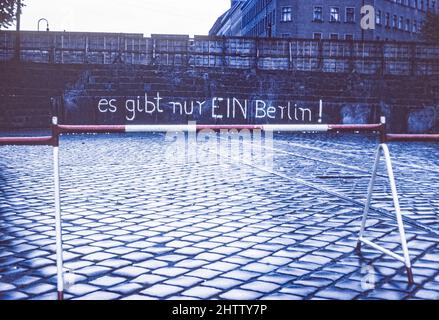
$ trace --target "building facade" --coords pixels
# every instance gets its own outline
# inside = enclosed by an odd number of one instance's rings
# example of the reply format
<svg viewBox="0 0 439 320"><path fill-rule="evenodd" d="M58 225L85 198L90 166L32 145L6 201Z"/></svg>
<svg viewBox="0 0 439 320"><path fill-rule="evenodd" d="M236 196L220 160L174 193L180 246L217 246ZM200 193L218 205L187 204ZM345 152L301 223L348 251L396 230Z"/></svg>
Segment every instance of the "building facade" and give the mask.
<svg viewBox="0 0 439 320"><path fill-rule="evenodd" d="M230 9L218 19L210 31L209 35L226 36L279 37L360 40L390 40L407 41L418 40L422 24L428 10L438 12L438 1L431 0L285 0L232 0ZM361 29L361 21L362 17L361 8L366 5L371 5L375 10L375 29Z"/></svg>

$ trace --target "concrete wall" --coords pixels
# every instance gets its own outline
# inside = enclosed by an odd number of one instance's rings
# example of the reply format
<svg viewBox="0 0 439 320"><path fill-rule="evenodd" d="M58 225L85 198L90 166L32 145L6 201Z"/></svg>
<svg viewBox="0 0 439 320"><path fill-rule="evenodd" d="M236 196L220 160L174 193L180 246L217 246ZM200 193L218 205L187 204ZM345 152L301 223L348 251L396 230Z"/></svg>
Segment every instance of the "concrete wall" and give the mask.
<svg viewBox="0 0 439 320"><path fill-rule="evenodd" d="M0 91L0 129L48 127L52 110L51 99L59 101L61 121L65 123L97 124L102 123L182 123L193 120L203 123L316 123L320 120L327 123L377 122L380 115L386 115L392 132L426 132L438 130L439 60L439 47L431 44L398 42L324 41L297 39L267 39L232 37L219 38L166 35L152 35L149 39L137 34L75 33L63 32L21 32L21 61L13 60L15 32L1 31L0 36ZM320 111L319 99L323 99L323 107Z"/></svg>
<svg viewBox="0 0 439 320"><path fill-rule="evenodd" d="M61 122L75 124L99 124L182 123L192 120L202 123L317 123L320 117L323 123L376 123L381 115L387 115L389 130L393 132L439 132L439 76L390 76L363 75L356 73L325 73L251 69L241 70L230 68L202 68L167 66L146 66L119 64L107 65L70 65L2 62L0 66L0 129L43 127L48 127L52 110L50 97L61 97L58 110ZM323 99L323 110L319 110L319 99Z"/></svg>

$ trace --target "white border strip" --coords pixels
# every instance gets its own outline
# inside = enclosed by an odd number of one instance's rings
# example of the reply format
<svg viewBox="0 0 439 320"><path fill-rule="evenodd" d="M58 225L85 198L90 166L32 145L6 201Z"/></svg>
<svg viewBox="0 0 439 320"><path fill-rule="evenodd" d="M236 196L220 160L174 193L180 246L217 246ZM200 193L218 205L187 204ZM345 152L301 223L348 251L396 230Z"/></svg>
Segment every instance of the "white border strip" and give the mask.
<svg viewBox="0 0 439 320"><path fill-rule="evenodd" d="M125 132L161 132L165 131L170 132L185 131L194 132L197 130L197 126L194 122L193 124L189 124L179 125L125 125ZM294 125L287 124L283 125L261 125L264 131L294 132L326 132L330 130L329 125L323 124L304 124ZM214 129L216 125L212 125L212 129ZM234 125L230 125L230 129L232 129Z"/></svg>

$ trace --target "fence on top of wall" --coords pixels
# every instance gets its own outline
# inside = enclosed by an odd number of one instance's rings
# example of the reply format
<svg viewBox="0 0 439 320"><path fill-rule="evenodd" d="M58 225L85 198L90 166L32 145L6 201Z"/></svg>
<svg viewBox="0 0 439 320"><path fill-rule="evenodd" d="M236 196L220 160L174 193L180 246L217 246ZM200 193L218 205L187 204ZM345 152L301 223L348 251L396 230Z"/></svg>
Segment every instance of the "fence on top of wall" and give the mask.
<svg viewBox="0 0 439 320"><path fill-rule="evenodd" d="M328 72L356 72L362 74L401 75L439 75L439 46L421 42L400 42L295 39L272 38L223 37L196 36L192 38L182 35L154 35L145 38L142 34L122 34L100 33L20 31L20 59L27 62L66 64L107 64L120 63L140 65L199 67L222 67L248 69L305 71ZM16 31L0 31L0 61L14 60L17 50Z"/></svg>

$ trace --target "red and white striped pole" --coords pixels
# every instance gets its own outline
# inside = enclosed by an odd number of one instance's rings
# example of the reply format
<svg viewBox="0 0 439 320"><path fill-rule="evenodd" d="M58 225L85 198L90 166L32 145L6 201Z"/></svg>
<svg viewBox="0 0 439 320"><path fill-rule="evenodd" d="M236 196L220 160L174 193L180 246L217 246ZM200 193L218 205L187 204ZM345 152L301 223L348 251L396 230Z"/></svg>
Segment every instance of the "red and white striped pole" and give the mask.
<svg viewBox="0 0 439 320"><path fill-rule="evenodd" d="M58 300L63 300L64 296L64 284L63 261L62 229L61 205L60 192L60 176L59 153L59 136L56 132L56 126L58 125L58 121L57 117L52 117L53 153L53 159L54 181L55 219L56 243L56 254L57 276L57 296Z"/></svg>
<svg viewBox="0 0 439 320"><path fill-rule="evenodd" d="M387 141L392 142L400 141L401 142L439 142L439 134L387 134L386 137Z"/></svg>
<svg viewBox="0 0 439 320"><path fill-rule="evenodd" d="M44 136L40 137L0 137L0 145L6 145L35 146L39 145L52 146L53 144L53 137L51 136Z"/></svg>
<svg viewBox="0 0 439 320"><path fill-rule="evenodd" d="M205 129L216 130L230 130L235 129L240 130L244 129L255 130L286 132L370 132L382 130L382 124L359 124L355 125L321 124L285 124L237 125L217 125L184 124L180 125L59 125L55 127L57 135L64 133L130 133L151 132L196 131Z"/></svg>

